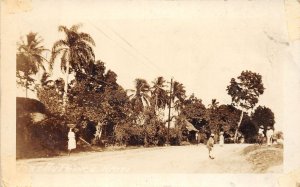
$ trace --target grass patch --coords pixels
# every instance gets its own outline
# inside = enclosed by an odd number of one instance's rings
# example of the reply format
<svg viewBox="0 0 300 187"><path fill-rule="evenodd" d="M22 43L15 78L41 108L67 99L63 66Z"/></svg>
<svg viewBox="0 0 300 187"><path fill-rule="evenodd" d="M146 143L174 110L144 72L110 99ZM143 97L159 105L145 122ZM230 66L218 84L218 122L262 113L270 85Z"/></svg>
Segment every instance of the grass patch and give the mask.
<svg viewBox="0 0 300 187"><path fill-rule="evenodd" d="M259 145L251 145L249 146L245 148L244 148L242 153L245 155L251 152L261 148L261 146Z"/></svg>
<svg viewBox="0 0 300 187"><path fill-rule="evenodd" d="M257 145L252 145L247 147L243 150L243 154L246 155L246 160L252 164L255 172L266 172L270 167L280 165L283 163L283 145L277 144L275 145L270 146L262 145L263 146Z"/></svg>

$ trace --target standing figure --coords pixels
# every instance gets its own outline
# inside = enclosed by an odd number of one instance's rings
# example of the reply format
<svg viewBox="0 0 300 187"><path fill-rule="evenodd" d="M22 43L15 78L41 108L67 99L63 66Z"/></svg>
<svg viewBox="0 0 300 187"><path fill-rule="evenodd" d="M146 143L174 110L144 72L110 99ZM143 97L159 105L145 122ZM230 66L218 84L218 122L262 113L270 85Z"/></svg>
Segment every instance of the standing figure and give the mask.
<svg viewBox="0 0 300 187"><path fill-rule="evenodd" d="M221 130L219 137L219 142L220 146L223 146L224 144L224 135L222 134L224 134Z"/></svg>
<svg viewBox="0 0 300 187"><path fill-rule="evenodd" d="M261 145L263 144L264 138L263 127L261 127L259 128L258 137L258 144Z"/></svg>
<svg viewBox="0 0 300 187"><path fill-rule="evenodd" d="M196 132L195 135L197 145L198 147L199 141L199 132Z"/></svg>
<svg viewBox="0 0 300 187"><path fill-rule="evenodd" d="M70 155L71 151L76 148L76 144L75 133L73 132L73 128L70 128L70 129L68 133L68 151L69 149L68 155Z"/></svg>
<svg viewBox="0 0 300 187"><path fill-rule="evenodd" d="M266 133L267 139L267 145L270 146L271 144L271 139L273 134L273 130L270 128L269 127Z"/></svg>
<svg viewBox="0 0 300 187"><path fill-rule="evenodd" d="M209 153L209 158L214 159L212 151L213 151L214 141L214 136L213 132L210 136L210 137L207 142L207 146Z"/></svg>

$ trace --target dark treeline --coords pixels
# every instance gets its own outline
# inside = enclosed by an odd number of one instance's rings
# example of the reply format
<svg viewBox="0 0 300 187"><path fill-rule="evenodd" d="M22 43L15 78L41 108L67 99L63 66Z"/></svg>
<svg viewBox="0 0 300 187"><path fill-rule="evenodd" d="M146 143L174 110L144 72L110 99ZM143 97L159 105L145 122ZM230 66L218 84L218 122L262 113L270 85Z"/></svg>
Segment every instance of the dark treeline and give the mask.
<svg viewBox="0 0 300 187"><path fill-rule="evenodd" d="M225 142L230 143L236 141L242 137L247 143L256 143L259 128L263 128L265 133L268 127L273 128L275 121L273 112L265 106L256 106L260 96L264 91L261 75L250 71L243 71L239 76L228 81L228 87L223 89L232 97L232 104L221 104L214 98L207 107L203 104L201 99L193 95L187 95L184 85L178 81L174 81L170 91L170 83L161 75L150 83L140 77L135 80L135 89L127 90L117 83L117 74L111 70L107 70L104 62L96 59L93 49L95 43L90 35L79 31L80 25L75 25L69 28L59 25L59 32L65 33L65 38L61 39L54 43L51 50L45 49L42 44L43 40L35 33L29 33L26 39L18 43L17 58L17 83L26 89L26 98L28 89L36 91L38 99L45 107L47 117L33 124L28 117L21 115L24 124L26 120L31 124L27 125L28 129L22 137L28 141L39 142L40 146L47 149L64 149L66 145L66 139L69 123L76 124L76 135L89 143L96 145L111 144L155 146L165 145L168 140L170 144L179 145L185 140L189 139L189 134L186 127L186 121L190 122L201 134L202 142L206 142L206 137L211 133L218 135L220 131L224 132ZM168 129L167 125L169 120L161 114L170 107L176 111L177 115L171 115L169 119L175 122L175 127ZM52 71L54 63L59 63L64 76L53 80ZM44 72L41 80L37 81L31 77L40 71ZM46 59L44 55L45 51L51 51L51 59ZM69 79L72 74L75 79ZM45 68L46 63L49 70Z"/></svg>

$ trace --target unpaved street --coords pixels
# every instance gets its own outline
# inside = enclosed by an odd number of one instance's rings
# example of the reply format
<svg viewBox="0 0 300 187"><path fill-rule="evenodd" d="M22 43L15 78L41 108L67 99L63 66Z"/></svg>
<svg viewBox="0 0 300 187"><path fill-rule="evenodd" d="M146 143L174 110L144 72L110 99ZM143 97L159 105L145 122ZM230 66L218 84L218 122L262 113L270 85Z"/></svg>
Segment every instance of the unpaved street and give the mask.
<svg viewBox="0 0 300 187"><path fill-rule="evenodd" d="M51 158L45 158L21 160L17 161L17 167L18 171L24 171L32 175L44 173L56 173L60 172L69 173L85 172L90 173L248 173L253 171L250 165L240 153L248 144L241 144L237 145L231 144L222 146L215 145L214 151L215 159L213 160L209 159L207 150L204 145L179 146L144 148L129 150L105 152L83 153L71 154L71 156L63 156Z"/></svg>

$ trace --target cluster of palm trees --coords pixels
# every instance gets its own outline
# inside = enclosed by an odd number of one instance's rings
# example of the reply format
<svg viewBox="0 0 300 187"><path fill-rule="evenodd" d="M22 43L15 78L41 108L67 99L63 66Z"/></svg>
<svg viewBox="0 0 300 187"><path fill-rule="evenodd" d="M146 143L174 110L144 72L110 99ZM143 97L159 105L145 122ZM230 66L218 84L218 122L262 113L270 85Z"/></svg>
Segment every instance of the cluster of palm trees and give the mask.
<svg viewBox="0 0 300 187"><path fill-rule="evenodd" d="M78 25L74 25L69 28L65 26L59 26L57 31L64 33L65 37L55 42L51 50L46 49L42 44L43 40L37 33L30 32L27 36L26 40L22 40L18 43L17 58L17 72L18 84L26 88L26 97L28 97L27 90L30 89L33 91L32 87L36 86L36 80L32 77L39 72L44 72L40 83L47 85L46 83L51 75L54 65L58 62L60 65L61 70L64 75L62 79L64 81L58 81L63 85L63 89L61 91L63 95L63 107L64 113L68 99L68 91L70 79L70 74L77 75L84 73L88 75L92 64L95 64L95 55L93 49L95 42L89 34L78 31L81 26L79 23ZM164 109L168 106L170 107L172 101L176 109L179 110L183 101L186 96L184 86L180 83L176 81L172 82L171 87L170 87L168 82L161 76L152 82L153 86L151 86L146 80L139 78L135 80L135 90L128 90L129 97L134 111L138 114L140 114L148 107L153 107L157 113L160 109ZM50 59L45 59L45 53L50 51L51 53Z"/></svg>
<svg viewBox="0 0 300 187"><path fill-rule="evenodd" d="M41 70L45 72L45 64L46 62L49 68L49 74L53 69L54 64L56 61L56 59L60 58L60 66L62 71L65 75L64 80L64 97L63 102L65 107L67 100L67 95L69 79L69 75L73 72L78 72L87 71L90 64L95 62L95 55L91 46L95 46L95 43L92 37L88 34L83 32L79 32L80 24L74 25L69 28L65 26L59 26L57 31L65 33L65 38L59 40L55 42L52 48L51 54L51 58L49 60L43 57L45 51L49 51L42 44L43 41L40 36L36 33L30 32L27 36L27 41L22 40L18 45L17 56L17 76L19 85L25 87L26 91L26 98L27 96L27 91L30 86L34 85L35 80L31 77L36 74ZM23 85L22 82L26 82Z"/></svg>
<svg viewBox="0 0 300 187"><path fill-rule="evenodd" d="M43 41L37 33L30 32L27 36L27 41L22 40L18 45L17 58L17 77L25 82L24 86L26 90L26 98L27 96L27 89L29 88L29 84L33 82L31 76L36 74L41 70L46 72L45 63L49 66L50 74L57 59L60 63L60 66L63 73L65 74L64 78L64 105L66 104L69 79L69 75L72 73L85 72L89 71L90 64L95 62L95 55L92 47L95 46L95 42L89 34L83 32L79 32L80 24L74 25L69 28L65 26L59 26L57 31L65 33L65 38L59 40L54 43L51 52L51 56L49 60L44 57L44 52L49 51L42 44ZM166 107L169 102L168 94L170 95L167 90L166 80L160 76L153 83L153 87L150 87L146 80L139 78L135 80L135 90L127 90L130 92L134 92L130 96L135 109L135 110L142 111L145 106L155 106L156 109L161 109ZM175 98L179 99L175 103L176 108L180 109L180 103L185 97L185 91L184 87L181 83L174 81L171 100L175 102ZM150 100L150 93L155 98ZM19 75L23 73L23 75Z"/></svg>

